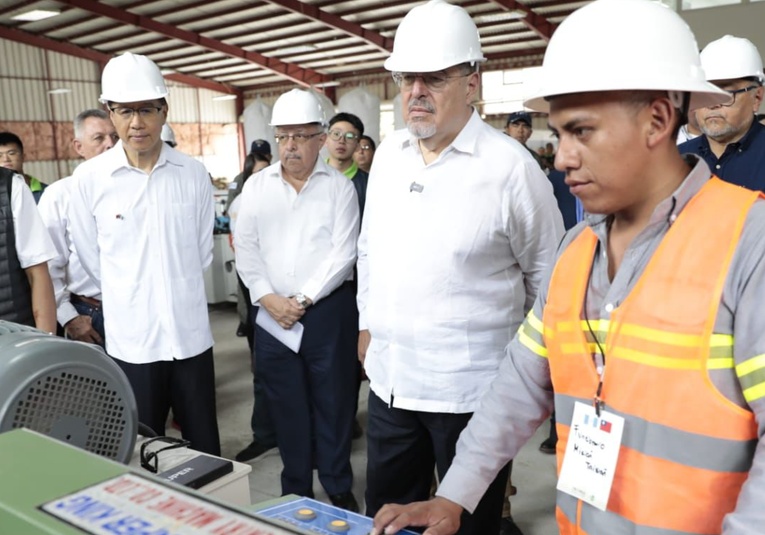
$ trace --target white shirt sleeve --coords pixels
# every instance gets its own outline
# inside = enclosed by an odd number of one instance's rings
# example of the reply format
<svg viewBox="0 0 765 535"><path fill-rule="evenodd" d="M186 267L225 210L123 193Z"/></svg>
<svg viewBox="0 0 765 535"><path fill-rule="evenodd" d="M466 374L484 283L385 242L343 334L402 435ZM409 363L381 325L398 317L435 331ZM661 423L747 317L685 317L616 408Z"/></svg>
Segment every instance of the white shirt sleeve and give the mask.
<svg viewBox="0 0 765 535"><path fill-rule="evenodd" d="M75 169L75 174L69 179L75 181L71 185L71 193L68 214L71 227L71 235L82 265L84 269L97 286L101 288L100 263L98 241L98 231L96 222L89 202L87 176L79 175Z"/></svg>
<svg viewBox="0 0 765 535"><path fill-rule="evenodd" d="M237 222L237 226L235 254L235 263L238 273L244 284L250 291L251 300L252 304L257 305L260 299L264 296L275 292L269 278L268 271L261 252L259 232L257 217L252 200L255 188L256 180L249 180L245 184L241 193L237 198L241 198Z"/></svg>
<svg viewBox="0 0 765 535"><path fill-rule="evenodd" d="M32 194L21 175L15 174L13 180L11 198L11 207L14 225L16 251L21 267L25 269L32 266L54 259L56 255L56 250L51 240L47 230L40 216Z"/></svg>
<svg viewBox="0 0 765 535"><path fill-rule="evenodd" d="M205 270L212 264L213 258L213 250L214 242L213 233L215 222L215 204L213 187L209 180L205 170L204 184L202 194L202 199L199 214L198 226L199 232L200 263L203 270Z"/></svg>
<svg viewBox="0 0 765 535"><path fill-rule="evenodd" d="M359 207L356 191L351 181L346 181L343 188L338 194L334 213L335 217L332 227L332 252L319 264L314 272L301 288L301 292L315 303L329 294L346 280L356 260L359 229Z"/></svg>
<svg viewBox="0 0 765 535"><path fill-rule="evenodd" d="M365 207L365 216L362 221L361 230L358 241L357 252L358 257L356 266L358 279L357 284L357 306L359 313L359 331L368 329L366 314L367 302L369 288L369 270L367 252L367 238L369 217L371 205L374 203L373 196L368 195Z"/></svg>
<svg viewBox="0 0 765 535"><path fill-rule="evenodd" d="M37 206L41 217L49 233L52 242L57 252L57 257L48 262L48 268L53 285L57 311L57 319L60 324L64 325L79 315L70 301L70 293L67 288L66 268L68 264L70 253L70 245L67 235L67 223L66 204L63 197L67 195L64 184L55 183L46 189Z"/></svg>
<svg viewBox="0 0 765 535"><path fill-rule="evenodd" d="M538 166L533 160L527 159L522 166L518 166L516 172L525 175L509 181L503 206L508 210L504 217L512 251L523 273L525 292L524 314L530 310L534 303L542 276L546 269L555 259L557 250L564 233L563 221L549 181Z"/></svg>

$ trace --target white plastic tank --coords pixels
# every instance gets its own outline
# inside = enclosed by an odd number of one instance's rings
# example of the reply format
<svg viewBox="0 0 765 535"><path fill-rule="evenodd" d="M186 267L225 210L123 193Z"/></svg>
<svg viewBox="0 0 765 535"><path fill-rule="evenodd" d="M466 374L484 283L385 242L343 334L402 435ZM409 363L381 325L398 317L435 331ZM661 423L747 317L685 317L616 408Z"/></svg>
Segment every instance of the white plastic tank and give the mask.
<svg viewBox="0 0 765 535"><path fill-rule="evenodd" d="M351 113L359 117L364 125L364 134L370 136L378 145L380 140L380 99L375 95L362 88L355 88L342 96L338 101L338 110L341 112Z"/></svg>

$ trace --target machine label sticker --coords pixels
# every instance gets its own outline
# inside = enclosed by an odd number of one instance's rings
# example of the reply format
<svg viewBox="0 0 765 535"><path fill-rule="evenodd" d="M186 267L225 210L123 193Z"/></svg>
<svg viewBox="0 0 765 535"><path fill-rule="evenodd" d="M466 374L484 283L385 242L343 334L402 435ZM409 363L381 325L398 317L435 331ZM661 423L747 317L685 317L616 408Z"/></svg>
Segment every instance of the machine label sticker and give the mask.
<svg viewBox="0 0 765 535"><path fill-rule="evenodd" d="M90 534L101 535L291 535L288 531L246 515L191 495L176 490L133 474L125 474L44 504L39 507L47 513Z"/></svg>
<svg viewBox="0 0 765 535"><path fill-rule="evenodd" d="M605 511L607 506L619 454L624 424L624 418L606 411L596 414L594 407L580 402L576 402L569 436L558 482L557 489L562 491Z"/></svg>

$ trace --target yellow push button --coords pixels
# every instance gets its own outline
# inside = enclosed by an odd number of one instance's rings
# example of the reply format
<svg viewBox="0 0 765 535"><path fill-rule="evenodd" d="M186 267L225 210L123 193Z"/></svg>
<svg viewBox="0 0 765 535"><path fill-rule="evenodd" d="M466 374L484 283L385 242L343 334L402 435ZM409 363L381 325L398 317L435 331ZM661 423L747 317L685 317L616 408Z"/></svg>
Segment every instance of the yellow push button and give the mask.
<svg viewBox="0 0 765 535"><path fill-rule="evenodd" d="M298 520L308 521L312 520L316 518L316 514L313 510L304 508L305 509L300 509L295 512L294 515Z"/></svg>
<svg viewBox="0 0 765 535"><path fill-rule="evenodd" d="M340 533L349 531L351 527L349 523L343 520L334 520L328 525L329 531Z"/></svg>

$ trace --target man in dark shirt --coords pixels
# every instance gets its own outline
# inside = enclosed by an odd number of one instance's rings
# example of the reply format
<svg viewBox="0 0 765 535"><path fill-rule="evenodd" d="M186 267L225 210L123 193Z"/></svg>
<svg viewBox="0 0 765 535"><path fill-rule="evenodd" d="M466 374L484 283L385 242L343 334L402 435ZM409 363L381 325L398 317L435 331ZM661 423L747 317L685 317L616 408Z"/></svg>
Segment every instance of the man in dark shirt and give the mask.
<svg viewBox="0 0 765 535"><path fill-rule="evenodd" d="M679 145L680 153L696 153L705 160L714 174L726 181L755 190L765 190L765 126L756 121L755 117L763 98L763 83L765 79L761 57L754 45L747 39L727 35L705 46L701 54L701 60L707 80L730 93L731 97L730 103L710 108L701 108L695 112L703 135Z"/></svg>
<svg viewBox="0 0 765 535"><path fill-rule="evenodd" d="M327 163L341 172L352 181L357 193L359 203L360 213L363 216L368 178L368 173L359 168L353 157L364 131L364 127L360 118L353 114L342 112L332 117L329 122L329 129L327 139L325 144L329 155Z"/></svg>

